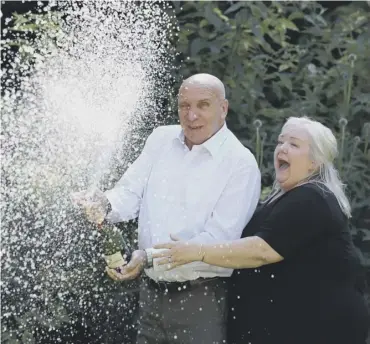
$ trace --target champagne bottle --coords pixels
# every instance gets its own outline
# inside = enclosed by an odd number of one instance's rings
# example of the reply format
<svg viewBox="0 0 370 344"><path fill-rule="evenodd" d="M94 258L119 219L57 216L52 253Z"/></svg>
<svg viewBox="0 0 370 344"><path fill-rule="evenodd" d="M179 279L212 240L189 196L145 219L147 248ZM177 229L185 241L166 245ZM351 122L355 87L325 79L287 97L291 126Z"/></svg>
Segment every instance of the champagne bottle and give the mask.
<svg viewBox="0 0 370 344"><path fill-rule="evenodd" d="M87 199L83 205L84 212L87 220L95 224L99 229L103 237L103 250L104 258L109 268L115 269L127 264L126 260L127 256L124 252L126 245L120 230L111 223L105 220L106 215L109 208L109 202L100 190L92 188L92 190L82 199Z"/></svg>
<svg viewBox="0 0 370 344"><path fill-rule="evenodd" d="M115 269L127 264L126 258L128 258L124 252L125 248L125 242L121 233L119 229L112 224L106 221L105 220L102 224L98 225L100 229L103 236L103 250L104 258L109 268Z"/></svg>

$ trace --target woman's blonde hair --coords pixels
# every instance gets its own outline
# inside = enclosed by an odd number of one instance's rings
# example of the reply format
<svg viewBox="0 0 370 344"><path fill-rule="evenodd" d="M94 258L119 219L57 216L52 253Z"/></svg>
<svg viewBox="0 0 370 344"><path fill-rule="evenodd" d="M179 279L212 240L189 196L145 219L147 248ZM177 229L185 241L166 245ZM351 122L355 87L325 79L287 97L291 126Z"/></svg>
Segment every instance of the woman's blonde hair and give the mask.
<svg viewBox="0 0 370 344"><path fill-rule="evenodd" d="M310 137L310 153L313 161L318 165L318 169L304 183L315 183L324 186L332 192L336 198L344 214L349 218L351 217L351 209L349 201L344 192L345 185L341 181L337 170L334 165L334 161L338 154L338 150L336 138L330 129L319 122L312 120L307 117L290 117L283 126L283 128L289 125L293 125L305 128ZM282 191L277 181L275 180L272 192L272 196L278 194Z"/></svg>

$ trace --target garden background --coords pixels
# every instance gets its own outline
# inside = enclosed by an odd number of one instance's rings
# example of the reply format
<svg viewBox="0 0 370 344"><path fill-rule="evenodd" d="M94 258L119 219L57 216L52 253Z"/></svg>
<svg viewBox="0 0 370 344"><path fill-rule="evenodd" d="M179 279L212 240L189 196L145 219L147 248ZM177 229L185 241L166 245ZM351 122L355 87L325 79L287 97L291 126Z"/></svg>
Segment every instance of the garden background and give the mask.
<svg viewBox="0 0 370 344"><path fill-rule="evenodd" d="M368 284L370 280L370 98L370 3L365 1L353 2L313 2L173 1L172 6L175 14L174 21L177 30L173 43L177 52L173 88L167 99L163 99L163 113L142 128L143 134L136 143L141 148L145 138L156 125L178 123L176 109L176 91L182 79L199 72L211 73L225 82L230 108L226 124L255 155L262 173L263 196L267 194L274 178L272 156L278 133L285 119L291 116L305 115L320 121L335 131L339 146L338 168L347 188L353 211L351 230L356 245L361 255ZM20 289L12 296L2 294L2 308L13 309L14 313L2 318L2 343L131 343L135 335L135 319L137 308L137 282L116 284L101 273L105 267L101 263L95 271L84 272L76 266L79 274L67 283L71 302L66 305L60 300L53 285L51 294L45 293L51 300L48 305L33 303ZM33 30L48 30L35 25L36 2L5 1L2 6L2 26L15 29L1 36L13 39L16 49L20 48L13 32L22 32L29 23ZM135 247L135 222L120 225L130 246ZM91 299L80 302L79 290L104 289L97 299L91 293ZM118 171L111 171L118 177L127 168L127 164ZM6 17L14 19L5 25ZM365 285L366 296L369 300L367 285ZM9 278L3 270L2 278Z"/></svg>

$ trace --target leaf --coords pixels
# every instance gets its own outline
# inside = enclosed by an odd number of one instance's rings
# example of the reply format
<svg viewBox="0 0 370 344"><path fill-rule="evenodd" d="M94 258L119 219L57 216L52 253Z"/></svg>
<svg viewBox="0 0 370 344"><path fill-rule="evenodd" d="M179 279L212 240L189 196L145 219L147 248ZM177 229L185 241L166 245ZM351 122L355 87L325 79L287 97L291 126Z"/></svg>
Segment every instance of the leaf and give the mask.
<svg viewBox="0 0 370 344"><path fill-rule="evenodd" d="M273 118L277 116L280 116L279 110L274 108L266 108L259 110L257 113L258 116L263 116Z"/></svg>
<svg viewBox="0 0 370 344"><path fill-rule="evenodd" d="M12 27L10 30L15 31L32 32L33 32L39 29L40 27L35 24L29 23L23 23L25 24L15 25L13 29Z"/></svg>
<svg viewBox="0 0 370 344"><path fill-rule="evenodd" d="M288 64L281 64L278 69L279 71L280 72L285 70L291 68L291 64L287 63Z"/></svg>
<svg viewBox="0 0 370 344"><path fill-rule="evenodd" d="M316 18L316 20L320 22L323 26L324 27L328 26L327 25L327 22L325 20L321 15L318 15L314 18Z"/></svg>
<svg viewBox="0 0 370 344"><path fill-rule="evenodd" d="M209 25L208 21L206 19L202 19L199 24L199 28L203 28L207 26L208 25Z"/></svg>
<svg viewBox="0 0 370 344"><path fill-rule="evenodd" d="M299 31L299 30L295 24L291 21L287 19L282 19L281 23L284 28L285 29L289 29L295 31Z"/></svg>
<svg viewBox="0 0 370 344"><path fill-rule="evenodd" d="M260 24L260 23L254 20L253 20L251 24L251 28L254 35L262 42L266 41L265 40L263 36L264 35L263 28Z"/></svg>
<svg viewBox="0 0 370 344"><path fill-rule="evenodd" d="M225 82L232 88L236 88L237 86L234 79L229 77L228 77Z"/></svg>
<svg viewBox="0 0 370 344"><path fill-rule="evenodd" d="M187 30L181 30L180 32L181 34L181 31L191 32L192 33L197 31L198 29L198 25L197 25L193 23L185 23L183 27Z"/></svg>
<svg viewBox="0 0 370 344"><path fill-rule="evenodd" d="M214 13L225 22L229 22L229 18L226 16L222 14L221 10L217 7L216 6L213 10Z"/></svg>
<svg viewBox="0 0 370 344"><path fill-rule="evenodd" d="M187 2L183 2L182 9L183 12L188 12L193 10L196 9L198 14L198 16L200 11L198 10L197 3L188 1Z"/></svg>
<svg viewBox="0 0 370 344"><path fill-rule="evenodd" d="M205 8L205 13L204 15L205 17L208 21L211 24L218 30L222 27L224 23L223 22L215 13L212 9L212 4L207 4Z"/></svg>
<svg viewBox="0 0 370 344"><path fill-rule="evenodd" d="M255 3L258 7L261 15L261 18L265 19L269 17L269 10L266 6L263 1L259 1Z"/></svg>
<svg viewBox="0 0 370 344"><path fill-rule="evenodd" d="M248 11L246 8L242 8L239 12L237 12L235 16L235 20L237 27L240 26L244 26L249 23L248 22L250 18L250 16Z"/></svg>
<svg viewBox="0 0 370 344"><path fill-rule="evenodd" d="M245 7L245 3L242 1L238 1L238 2L230 6L224 13L225 14L229 14L234 12L238 10L243 7Z"/></svg>
<svg viewBox="0 0 370 344"><path fill-rule="evenodd" d="M27 23L29 20L25 14L18 14L17 12L13 12L12 15L15 21L15 25L18 25L23 23Z"/></svg>
<svg viewBox="0 0 370 344"><path fill-rule="evenodd" d="M292 83L291 78L287 75L282 73L279 75L282 83L288 90L292 91Z"/></svg>
<svg viewBox="0 0 370 344"><path fill-rule="evenodd" d="M249 6L251 10L254 17L259 19L264 17L260 8L252 3L251 2Z"/></svg>
<svg viewBox="0 0 370 344"><path fill-rule="evenodd" d="M244 112L238 111L237 110L237 115L239 122L239 126L243 127L247 127L248 124L247 123L245 114L242 113Z"/></svg>
<svg viewBox="0 0 370 344"><path fill-rule="evenodd" d="M279 45L281 45L282 44L280 36L277 32L273 31L267 31L267 33L272 40Z"/></svg>
<svg viewBox="0 0 370 344"><path fill-rule="evenodd" d="M196 56L199 52L199 51L208 46L207 45L205 41L204 43L204 40L200 38L196 38L191 42L190 47L190 56Z"/></svg>
<svg viewBox="0 0 370 344"><path fill-rule="evenodd" d="M292 21L296 19L302 19L304 18L304 14L301 12L296 11L292 13L288 16L288 20Z"/></svg>

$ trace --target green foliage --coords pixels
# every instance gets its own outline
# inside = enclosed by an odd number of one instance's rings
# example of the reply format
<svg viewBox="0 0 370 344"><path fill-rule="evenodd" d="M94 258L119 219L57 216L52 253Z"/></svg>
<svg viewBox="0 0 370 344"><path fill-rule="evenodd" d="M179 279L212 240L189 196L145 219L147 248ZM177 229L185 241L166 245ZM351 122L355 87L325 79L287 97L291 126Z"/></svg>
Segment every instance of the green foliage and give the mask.
<svg viewBox="0 0 370 344"><path fill-rule="evenodd" d="M370 152L369 148L370 132L370 39L370 8L366 2L355 2L328 12L316 2L188 2L181 6L173 1L180 27L177 47L184 60L180 70L181 77L187 77L195 73L204 72L216 75L225 83L230 104L228 125L244 144L250 148L255 154L263 175L264 195L274 179L272 155L277 137L283 123L290 116L307 116L315 119L330 127L336 133L339 149L337 165L351 200L353 212L352 226L356 244L362 251L366 264L370 267Z"/></svg>
<svg viewBox="0 0 370 344"><path fill-rule="evenodd" d="M33 62L38 58L44 58L39 53L41 46L44 52L53 49L63 37L63 33L60 29L61 17L61 13L54 11L50 11L41 14L37 14L29 12L25 14L21 14L13 13L11 25L6 30L12 31L15 38L4 42L5 48L16 47L18 50L18 57L22 59L22 61ZM37 38L37 46L35 43L35 38Z"/></svg>

